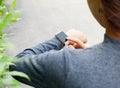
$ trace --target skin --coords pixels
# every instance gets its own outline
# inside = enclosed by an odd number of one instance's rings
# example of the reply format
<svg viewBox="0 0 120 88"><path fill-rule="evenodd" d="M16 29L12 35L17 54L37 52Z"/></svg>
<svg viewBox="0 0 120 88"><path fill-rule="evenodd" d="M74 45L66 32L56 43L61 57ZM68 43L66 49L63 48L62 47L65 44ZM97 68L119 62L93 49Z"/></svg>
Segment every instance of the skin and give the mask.
<svg viewBox="0 0 120 88"><path fill-rule="evenodd" d="M73 30L69 30L66 34L68 35L67 40L67 42L66 42L70 48L81 49L89 47L88 46L87 39L82 32L78 31L79 30L71 29Z"/></svg>
<svg viewBox="0 0 120 88"><path fill-rule="evenodd" d="M104 8L103 8L101 0L87 0L88 2L89 7L93 15L99 23L101 25L106 29L106 34L110 37L117 40L120 40L120 32L116 32L114 28L113 28L109 25L105 15ZM101 12L99 12L99 9L101 9Z"/></svg>
<svg viewBox="0 0 120 88"><path fill-rule="evenodd" d="M105 15L104 8L102 4L101 0L87 0L89 7L93 15L100 25L104 27L106 30L106 35L114 39L119 40L120 40L120 32L116 32L114 28L109 25ZM87 40L85 36L80 33L76 33L79 31L75 30L70 31L72 30L68 31L66 34L70 37L66 38L68 39L67 43L68 42L69 47L79 49L87 48L88 47L87 43L86 39ZM77 36L74 36L75 35Z"/></svg>
<svg viewBox="0 0 120 88"><path fill-rule="evenodd" d="M89 7L93 15L99 23L101 25L104 27L106 27L107 23L106 17L105 17L102 4L101 1L102 0L87 0L88 4Z"/></svg>

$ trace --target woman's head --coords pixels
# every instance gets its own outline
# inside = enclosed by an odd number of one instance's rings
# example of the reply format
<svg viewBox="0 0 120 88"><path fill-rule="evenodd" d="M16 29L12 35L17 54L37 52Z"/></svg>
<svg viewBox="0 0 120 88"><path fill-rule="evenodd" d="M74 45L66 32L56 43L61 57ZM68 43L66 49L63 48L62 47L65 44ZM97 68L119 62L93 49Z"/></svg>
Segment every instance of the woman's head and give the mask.
<svg viewBox="0 0 120 88"><path fill-rule="evenodd" d="M106 28L109 27L113 28L111 29L116 29L120 31L120 0L88 0L88 3L91 10L93 14L99 23Z"/></svg>
<svg viewBox="0 0 120 88"><path fill-rule="evenodd" d="M102 0L102 2L105 14L108 22L110 26L114 28L115 29L119 29L120 32L120 0Z"/></svg>

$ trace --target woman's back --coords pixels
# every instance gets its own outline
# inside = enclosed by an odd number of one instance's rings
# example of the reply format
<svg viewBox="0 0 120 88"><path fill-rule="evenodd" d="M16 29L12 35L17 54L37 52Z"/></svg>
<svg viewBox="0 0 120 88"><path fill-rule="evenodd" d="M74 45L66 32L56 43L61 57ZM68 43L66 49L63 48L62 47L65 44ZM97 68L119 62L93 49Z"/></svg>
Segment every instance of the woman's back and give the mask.
<svg viewBox="0 0 120 88"><path fill-rule="evenodd" d="M108 38L110 37L105 36L105 38L104 42L98 45L93 47L94 48L85 49L87 50L82 50L75 52L72 50L69 52L71 56L68 57L70 57L68 61L69 66L68 67L68 73L66 81L66 87L64 88L119 88L120 86L120 57L119 53L120 49L120 41L115 40ZM77 56L72 58L71 58L72 56Z"/></svg>

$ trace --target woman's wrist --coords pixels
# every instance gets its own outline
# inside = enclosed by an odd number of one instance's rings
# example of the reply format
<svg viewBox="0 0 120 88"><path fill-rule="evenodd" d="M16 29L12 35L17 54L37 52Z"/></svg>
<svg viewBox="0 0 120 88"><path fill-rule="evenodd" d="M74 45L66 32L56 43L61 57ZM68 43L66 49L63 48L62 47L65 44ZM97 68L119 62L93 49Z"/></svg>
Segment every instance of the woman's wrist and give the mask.
<svg viewBox="0 0 120 88"><path fill-rule="evenodd" d="M62 31L60 32L59 33L55 35L56 39L58 39L63 45L65 43L68 36Z"/></svg>

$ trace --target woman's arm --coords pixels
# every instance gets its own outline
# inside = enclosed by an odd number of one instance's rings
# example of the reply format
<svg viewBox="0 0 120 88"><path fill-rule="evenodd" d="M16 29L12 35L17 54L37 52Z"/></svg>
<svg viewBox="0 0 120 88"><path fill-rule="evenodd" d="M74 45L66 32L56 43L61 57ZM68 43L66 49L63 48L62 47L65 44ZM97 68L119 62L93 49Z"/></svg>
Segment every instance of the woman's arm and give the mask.
<svg viewBox="0 0 120 88"><path fill-rule="evenodd" d="M15 66L10 66L10 71L19 71L25 73L30 77L31 81L29 81L24 78L16 76L13 78L15 78L20 81L24 83L38 88L50 86L53 88L57 88L57 86L62 86L59 88L63 88L64 84L64 82L66 74L66 61L67 63L65 56L65 48L61 50L62 46L61 42L55 38L54 39L47 41L36 46L25 50L16 56L21 60L21 61L14 63L17 65ZM53 84L54 82L55 84L55 85Z"/></svg>
<svg viewBox="0 0 120 88"><path fill-rule="evenodd" d="M25 49L23 52L18 54L17 57L20 57L18 58L22 57L34 55L37 55L43 53L47 51L54 50L60 50L62 47L62 45L60 41L55 38L52 39L39 44L38 45L31 48Z"/></svg>
<svg viewBox="0 0 120 88"><path fill-rule="evenodd" d="M24 56L25 54L21 57L17 57L22 60L20 61L15 63L15 66L10 66L10 71L18 71L22 72L26 74L30 77L31 81L29 81L26 79L21 77L15 76L13 77L19 81L31 86L35 87L36 88L59 88L57 87L62 88L64 88L64 84L66 76L66 61L67 63L65 56L66 56L65 53L64 49L63 49L59 51L51 51L43 53L38 55ZM23 51L21 54L24 53Z"/></svg>
<svg viewBox="0 0 120 88"><path fill-rule="evenodd" d="M38 45L31 48L26 49L21 53L16 56L18 57L20 57L25 56L23 57L27 56L36 55L43 53L47 51L54 50L59 50L63 48L62 44L61 43L57 38L54 38L48 41L46 41L42 43L38 44ZM86 37L79 31L77 30L70 30L66 33L68 36L68 41L67 41L69 46L75 48L75 49L86 48L87 46L86 47L87 41Z"/></svg>

